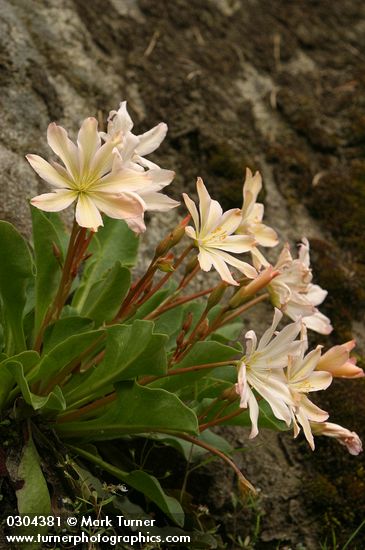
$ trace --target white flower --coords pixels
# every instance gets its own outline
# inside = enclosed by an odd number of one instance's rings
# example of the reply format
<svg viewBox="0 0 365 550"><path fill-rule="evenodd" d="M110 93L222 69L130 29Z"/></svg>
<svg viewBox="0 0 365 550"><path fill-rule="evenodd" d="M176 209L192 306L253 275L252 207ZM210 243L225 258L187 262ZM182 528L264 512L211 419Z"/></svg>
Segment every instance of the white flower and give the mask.
<svg viewBox="0 0 365 550"><path fill-rule="evenodd" d="M165 138L168 128L166 124L162 122L150 130L140 135L134 135L131 131L134 125L132 120L127 110L127 101L122 101L118 110L113 110L109 112L107 132L100 132L100 135L106 142L115 140L115 136L122 135L121 141L117 146L123 160L124 165L132 168L136 170L143 170L144 168L153 169L159 169L158 165L144 158L144 155L148 155L157 149Z"/></svg>
<svg viewBox="0 0 365 550"><path fill-rule="evenodd" d="M294 438L301 432L298 423L302 426L306 438L313 451L314 449L314 442L311 430L311 422L324 422L328 417L328 413L320 408L309 400L306 394L310 392L326 389L332 383L332 375L327 372L315 370L321 355L321 345L304 356L307 347L306 336L302 341L303 344L299 355L290 357L287 369L287 383L290 389L294 403L292 410L292 416L294 427Z"/></svg>
<svg viewBox="0 0 365 550"><path fill-rule="evenodd" d="M266 247L275 247L278 243L277 233L271 228L262 223L264 212L264 204L255 202L262 188L262 179L260 173L256 172L254 176L248 167L246 170L246 176L243 188L243 195L242 218L241 222L236 231L237 234L251 235L257 244ZM255 246L251 250L255 267L258 269L266 262L260 251Z"/></svg>
<svg viewBox="0 0 365 550"><path fill-rule="evenodd" d="M166 211L179 205L178 202L161 193L162 189L171 183L175 175L174 171L162 169L154 163L144 158L144 155L147 155L157 149L165 137L167 132L167 126L164 122L159 124L147 132L137 136L132 133L133 122L127 110L126 101L121 103L118 111L113 110L109 114L107 132L100 132L100 136L107 143L115 140L117 135L121 137L116 145L117 152L117 166L121 169L131 169L140 172L144 172L146 168L149 179L148 186L142 182L130 187L130 190L138 194L143 200L146 210L151 211Z"/></svg>
<svg viewBox="0 0 365 550"><path fill-rule="evenodd" d="M133 189L141 185L147 185L151 180L147 174L128 169L121 168L116 165L113 150L118 141L118 135L112 140L102 145L97 129L97 122L95 118L87 118L82 124L78 134L77 146L69 139L66 130L52 122L49 126L47 134L48 143L56 155L60 157L64 166L57 163L50 164L38 155L27 155L27 159L39 176L53 186L54 191L34 197L31 201L33 205L42 210L49 211L61 211L77 200L75 216L79 225L96 231L103 223L100 211L113 218L127 220L141 220L141 224L135 228L139 231L144 230L143 215L146 208L145 203Z"/></svg>
<svg viewBox="0 0 365 550"><path fill-rule="evenodd" d="M222 209L217 201L212 200L201 178L197 179L197 190L199 198L199 214L194 202L184 192L183 197L187 208L191 214L195 227L186 226L186 233L194 242L199 249L198 260L202 271L209 271L213 265L222 279L232 285L238 285L228 269L227 264L234 266L248 277L253 278L257 276L257 272L251 265L234 257L231 253L242 253L251 250L254 242L252 237L244 235L233 235L241 220L241 210L233 209L223 213Z"/></svg>
<svg viewBox="0 0 365 550"><path fill-rule="evenodd" d="M345 446L351 455L359 455L362 451L362 444L361 440L356 432L352 432L349 430L339 425L333 423L327 422L319 423L315 422L311 422L311 428L314 435L324 435L329 437L333 437L337 439L339 443Z"/></svg>
<svg viewBox="0 0 365 550"><path fill-rule="evenodd" d="M274 268L279 271L279 275L275 277L268 286L273 305L280 308L284 313L294 320L302 317L306 327L319 333L324 334L329 334L332 330L331 322L326 316L319 312L316 306L322 303L327 295L327 291L323 290L319 285L312 284L312 272L310 268L309 251L309 244L307 239L303 239L299 249L299 254L297 259L292 258L288 244L284 247Z"/></svg>
<svg viewBox="0 0 365 550"><path fill-rule="evenodd" d="M278 324L282 317L282 313L276 308L271 327L265 332L257 345L257 338L253 330L246 333L246 353L239 363L238 382L235 389L241 398L240 407L244 408L249 407L249 411L252 427L250 438L256 437L258 430L259 407L253 389L257 391L269 404L275 416L289 425L293 421L290 406L294 405L286 380L283 369L288 365L288 355L294 355L299 352L302 345L301 341L296 339L301 329L301 323L298 321L285 327L279 332L275 332Z"/></svg>

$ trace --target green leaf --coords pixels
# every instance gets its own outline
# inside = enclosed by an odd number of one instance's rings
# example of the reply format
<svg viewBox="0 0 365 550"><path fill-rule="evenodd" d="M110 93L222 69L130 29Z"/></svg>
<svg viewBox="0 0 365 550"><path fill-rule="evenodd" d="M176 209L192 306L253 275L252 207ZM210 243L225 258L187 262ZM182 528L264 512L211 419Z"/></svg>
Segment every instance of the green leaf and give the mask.
<svg viewBox="0 0 365 550"><path fill-rule="evenodd" d="M26 347L23 326L23 314L26 301L26 289L29 282L33 277L33 265L29 249L24 239L10 223L0 221L0 298L5 338L5 352L11 355L23 351Z"/></svg>
<svg viewBox="0 0 365 550"><path fill-rule="evenodd" d="M92 286L88 295L80 312L82 316L91 318L95 321L97 325L110 322L116 315L124 298L129 290L131 278L129 269L122 267L121 261L117 261L110 271L106 273L104 278L96 283Z"/></svg>
<svg viewBox="0 0 365 550"><path fill-rule="evenodd" d="M60 411L66 409L66 404L61 389L57 386L46 396L39 396L34 394L30 391L28 383L24 375L24 370L22 364L17 361L8 361L7 366L8 372L13 375L20 389L26 403L32 406L34 410L38 410L42 409L47 410L56 410Z"/></svg>
<svg viewBox="0 0 365 550"><path fill-rule="evenodd" d="M59 423L55 427L60 434L68 438L86 438L90 440L104 440L115 439L125 434L132 434L156 432L174 432L197 433L198 425L195 413L184 404L177 396L162 389L154 389L146 387L128 381L116 384L117 399L113 402L96 418L89 420Z"/></svg>
<svg viewBox="0 0 365 550"><path fill-rule="evenodd" d="M59 261L56 259L53 248L55 246L59 249L62 263L62 246L55 228L48 216L43 212L36 208L31 208L33 230L34 250L36 270L36 275L35 292L36 296L35 305L35 334L37 334L46 313L54 298L58 288L61 277L61 269Z"/></svg>
<svg viewBox="0 0 365 550"><path fill-rule="evenodd" d="M184 512L179 502L174 498L167 495L163 490L158 480L153 476L142 470L135 470L129 473L124 471L109 463L101 459L100 456L93 453L86 449L71 446L69 447L81 456L94 463L104 470L123 482L128 486L135 489L145 495L145 497L154 503L168 516L179 525L184 525Z"/></svg>
<svg viewBox="0 0 365 550"><path fill-rule="evenodd" d="M179 307L167 311L158 318L155 322L155 331L169 335L169 339L167 345L167 349L171 349L175 345L177 336L181 330L182 325L183 321L183 309Z"/></svg>
<svg viewBox="0 0 365 550"><path fill-rule="evenodd" d="M92 256L88 261L81 280L81 284L75 294L72 305L80 310L82 309L86 301L90 291L94 284L104 277L107 271L113 267L116 261L120 261L123 266L130 267L134 265L136 261L138 246L138 239L134 233L130 230L124 221L105 218L103 227L94 236L88 249Z"/></svg>
<svg viewBox="0 0 365 550"><path fill-rule="evenodd" d="M233 359L237 356L237 350L229 346L213 341L197 342L183 360L174 367L179 369L202 364L212 363L212 370L214 369L217 362ZM203 369L195 371L164 378L151 383L150 385L154 387L161 387L174 392L191 385L210 374L212 372L208 369Z"/></svg>
<svg viewBox="0 0 365 550"><path fill-rule="evenodd" d="M65 387L65 394L68 406L77 402L78 407L84 401L90 400L90 396L98 396L102 392L112 388L112 384L118 381L134 378L141 375L160 375L165 374L167 369L165 345L168 337L162 334L153 333L154 323L150 321L137 320L131 325L116 325L106 328L107 336L105 357L101 364L78 378L77 383L72 381L70 385Z"/></svg>
<svg viewBox="0 0 365 550"><path fill-rule="evenodd" d="M71 336L57 345L42 357L37 372L32 373L31 380L40 382L41 389L46 387L50 379L54 378L56 375L61 376L63 372L66 376L68 366L83 354L87 353L88 349L92 350L101 340L101 337L105 334L105 330L99 329Z"/></svg>
<svg viewBox="0 0 365 550"><path fill-rule="evenodd" d="M262 399L258 402L259 408L259 415L258 424L259 428L267 428L276 431L288 431L288 426L282 421L275 417L268 403ZM227 425L249 427L251 423L248 410L244 410L243 413L226 421L222 422L222 425ZM230 414L239 408L238 401L231 405L224 411L224 415Z"/></svg>
<svg viewBox="0 0 365 550"><path fill-rule="evenodd" d="M22 485L16 492L18 511L20 515L33 517L36 516L48 516L52 514L50 497L47 485L40 464L40 459L31 437L30 436L23 449L22 456L17 473L18 488L20 482L23 481ZM38 533L45 534L48 530L47 526L43 527L39 525L29 525L31 526L21 528L21 532L27 535L34 535L36 539ZM39 544L30 544L23 547L28 549L33 548L38 548Z"/></svg>
<svg viewBox="0 0 365 550"><path fill-rule="evenodd" d="M43 355L49 352L53 348L65 341L68 338L74 335L89 331L93 328L94 322L90 319L77 316L73 316L60 319L46 329L43 342L43 349L42 351Z"/></svg>
<svg viewBox="0 0 365 550"><path fill-rule="evenodd" d="M0 364L0 410L7 404L11 395L9 395L11 390L16 382L14 374L11 368L7 368L8 364L16 362L21 364L25 373L25 374L35 366L39 361L39 354L34 351L25 351L11 357L5 357ZM14 398L19 391L20 390L14 390Z"/></svg>

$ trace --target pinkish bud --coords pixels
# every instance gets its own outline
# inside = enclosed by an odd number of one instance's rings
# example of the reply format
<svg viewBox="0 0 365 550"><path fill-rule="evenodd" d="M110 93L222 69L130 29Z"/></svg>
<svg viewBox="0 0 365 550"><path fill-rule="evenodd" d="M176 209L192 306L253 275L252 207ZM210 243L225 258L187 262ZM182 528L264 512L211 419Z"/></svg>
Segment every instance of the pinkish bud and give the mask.
<svg viewBox="0 0 365 550"><path fill-rule="evenodd" d="M274 278L279 275L279 271L274 269L271 265L265 269L254 279L250 283L244 287L240 288L233 296L229 302L229 305L231 309L237 308L254 295L259 291L266 287L272 280Z"/></svg>
<svg viewBox="0 0 365 550"><path fill-rule="evenodd" d="M356 359L349 357L350 352L356 345L354 339L341 345L334 346L327 351L321 358L317 365L316 370L325 371L331 373L333 377L350 378L359 378L364 377L365 374L362 368L356 366Z"/></svg>
<svg viewBox="0 0 365 550"><path fill-rule="evenodd" d="M314 435L324 435L330 437L336 438L338 442L346 447L350 454L357 455L362 452L362 443L359 437L356 433L349 430L339 425L332 423L327 422L319 423L315 422L311 422L311 429Z"/></svg>

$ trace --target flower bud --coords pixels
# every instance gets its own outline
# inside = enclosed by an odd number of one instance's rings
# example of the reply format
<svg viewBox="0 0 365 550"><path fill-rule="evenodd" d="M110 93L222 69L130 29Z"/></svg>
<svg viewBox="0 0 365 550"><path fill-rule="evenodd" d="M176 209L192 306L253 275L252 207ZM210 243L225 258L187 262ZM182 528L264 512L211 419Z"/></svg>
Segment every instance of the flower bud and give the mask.
<svg viewBox="0 0 365 550"><path fill-rule="evenodd" d="M208 298L207 303L206 309L209 310L219 303L223 296L225 292L225 291L229 285L225 282L224 281L218 285L211 293Z"/></svg>
<svg viewBox="0 0 365 550"><path fill-rule="evenodd" d="M235 386L231 386L230 388L225 389L222 393L222 399L228 400L230 402L234 402L239 399L239 396L236 390L236 388Z"/></svg>
<svg viewBox="0 0 365 550"><path fill-rule="evenodd" d="M185 228L189 221L191 216L189 215L183 219L169 235L162 240L156 248L156 257L160 256L164 254L171 248L177 244L183 237L185 233Z"/></svg>
<svg viewBox="0 0 365 550"><path fill-rule="evenodd" d="M193 315L191 311L189 311L186 316L186 317L182 326L182 329L185 333L188 332L192 324L193 319Z"/></svg>
<svg viewBox="0 0 365 550"><path fill-rule="evenodd" d="M161 256L156 264L157 269L163 272L173 272L174 270L174 255L170 253L162 258Z"/></svg>
<svg viewBox="0 0 365 550"><path fill-rule="evenodd" d="M279 271L274 269L271 265L265 269L253 280L249 284L244 287L240 288L233 296L229 302L230 309L235 309L244 303L253 296L259 291L266 287L272 280L274 278L279 275Z"/></svg>

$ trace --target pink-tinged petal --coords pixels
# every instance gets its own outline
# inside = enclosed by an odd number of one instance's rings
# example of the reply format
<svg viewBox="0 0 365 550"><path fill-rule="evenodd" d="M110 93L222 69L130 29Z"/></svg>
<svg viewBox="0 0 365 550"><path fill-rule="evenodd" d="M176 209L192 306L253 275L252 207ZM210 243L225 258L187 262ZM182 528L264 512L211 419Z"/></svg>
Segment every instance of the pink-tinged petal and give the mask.
<svg viewBox="0 0 365 550"><path fill-rule="evenodd" d="M295 338L297 337L300 332L301 328L301 324L298 320L298 322L290 324L283 328L279 333L264 349L265 355L272 358L272 360L276 359L281 356L286 357L290 354L293 355L293 343L295 348L300 348L302 342L298 341L294 342Z"/></svg>
<svg viewBox="0 0 365 550"><path fill-rule="evenodd" d="M303 429L306 438L313 452L315 448L314 439L311 431L311 427L309 421L307 417L303 412L302 410L299 410L296 414L298 420Z"/></svg>
<svg viewBox="0 0 365 550"><path fill-rule="evenodd" d="M161 193L157 192L147 192L145 193L141 193L141 196L146 204L147 210L160 211L160 212L167 211L173 208L176 208L180 203Z"/></svg>
<svg viewBox="0 0 365 550"><path fill-rule="evenodd" d="M321 409L316 405L309 400L305 395L302 395L299 408L301 414L306 416L309 420L317 422L322 422L326 420L329 416L327 412Z"/></svg>
<svg viewBox="0 0 365 550"><path fill-rule="evenodd" d="M311 374L308 378L307 383L308 384L307 389L308 392L324 390L327 389L332 382L332 376L330 373L322 371L316 371Z"/></svg>
<svg viewBox="0 0 365 550"><path fill-rule="evenodd" d="M250 330L245 334L246 348L245 346L246 357L249 359L254 352L256 351L257 345L257 337L254 331Z"/></svg>
<svg viewBox="0 0 365 550"><path fill-rule="evenodd" d="M270 406L275 417L286 422L289 425L292 419L291 412L287 404L293 404L293 403L289 389L284 383L273 376L274 375L268 376L266 374L261 376L255 375L249 378L249 382L256 390L267 402Z"/></svg>
<svg viewBox="0 0 365 550"><path fill-rule="evenodd" d="M252 261L255 268L258 272L261 268L261 267L265 267L265 268L271 265L266 259L261 252L257 247L253 246L251 249Z"/></svg>
<svg viewBox="0 0 365 550"><path fill-rule="evenodd" d="M143 134L138 136L139 140L139 143L136 149L136 153L141 156L147 155L151 153L156 150L164 139L166 135L168 129L167 124L161 122L156 126Z"/></svg>
<svg viewBox="0 0 365 550"><path fill-rule="evenodd" d="M257 277L257 272L251 265L236 258L225 251L219 250L219 252L213 251L214 255L219 255L222 260L230 265L235 267L247 277L253 279Z"/></svg>
<svg viewBox="0 0 365 550"><path fill-rule="evenodd" d="M258 427L259 407L256 398L251 390L249 389L248 405L249 409L249 414L252 426L251 431L249 436L249 440L254 438L259 434Z"/></svg>
<svg viewBox="0 0 365 550"><path fill-rule="evenodd" d="M134 155L134 161L140 165L148 170L158 170L161 168L155 163L153 163L153 162L138 155Z"/></svg>
<svg viewBox="0 0 365 550"><path fill-rule="evenodd" d="M91 161L89 169L89 173L93 176L94 179L100 178L112 169L113 164L115 155L114 156L113 152L117 144L117 140L112 140L105 143L98 149L96 153L93 157Z"/></svg>
<svg viewBox="0 0 365 550"><path fill-rule="evenodd" d="M217 241L211 240L209 243L209 247L239 254L251 250L254 240L250 237L239 235L231 235L222 240L217 239Z"/></svg>
<svg viewBox="0 0 365 550"><path fill-rule="evenodd" d="M38 155L28 154L26 158L32 167L37 173L41 178L51 185L57 188L61 189L70 188L70 184L68 180L64 177L52 166L46 161Z"/></svg>
<svg viewBox="0 0 365 550"><path fill-rule="evenodd" d="M255 202L260 191L262 187L262 179L260 174L257 170L254 175L252 173L250 169L246 167L246 175L243 190L244 203L247 201L246 196L248 192L251 193L252 198L253 202Z"/></svg>
<svg viewBox="0 0 365 550"><path fill-rule="evenodd" d="M147 177L149 178L154 186L157 186L157 189L160 190L171 183L175 176L175 172L170 170L160 169L153 169L146 172Z"/></svg>
<svg viewBox="0 0 365 550"><path fill-rule="evenodd" d="M127 102L123 100L120 104L118 111L110 111L108 119L108 133L112 134L116 132L121 132L125 133L131 131L133 127L133 122L127 110Z"/></svg>
<svg viewBox="0 0 365 550"><path fill-rule="evenodd" d="M282 312L277 308L274 308L274 314L272 324L270 328L266 330L261 338L259 343L258 350L261 351L265 348L273 337L275 333L277 327L279 323L283 316Z"/></svg>
<svg viewBox="0 0 365 550"><path fill-rule="evenodd" d="M139 141L138 137L134 135L130 132L127 132L124 136L122 142L118 146L118 151L121 157L122 163L125 163L132 160L135 155L135 150L138 145Z"/></svg>
<svg viewBox="0 0 365 550"><path fill-rule="evenodd" d="M316 348L306 355L304 359L296 361L293 365L290 373L290 377L293 382L300 381L305 379L313 372L317 365L320 359L321 353L321 346L317 346Z"/></svg>
<svg viewBox="0 0 365 550"><path fill-rule="evenodd" d="M238 286L238 284L234 279L231 274L225 262L221 257L220 254L214 254L209 252L210 258L211 261L214 267L222 279L224 281L235 286Z"/></svg>
<svg viewBox="0 0 365 550"><path fill-rule="evenodd" d="M306 293L306 297L309 301L309 302L315 306L320 305L325 299L328 294L328 292L320 287L321 286L317 285L310 284L307 289Z"/></svg>
<svg viewBox="0 0 365 550"><path fill-rule="evenodd" d="M229 235L235 232L241 221L241 211L238 209L231 209L224 213L219 223L219 227L222 232L226 232L228 236Z"/></svg>
<svg viewBox="0 0 365 550"><path fill-rule="evenodd" d="M55 123L51 123L48 127L47 134L47 140L49 145L56 155L60 157L73 179L76 179L79 172L79 166L78 151L76 146L68 137L68 135L65 129Z"/></svg>
<svg viewBox="0 0 365 550"><path fill-rule="evenodd" d="M187 194L183 193L182 195L186 206L188 210L192 217L197 233L199 233L200 226L199 217L198 211L194 202L190 198Z"/></svg>
<svg viewBox="0 0 365 550"><path fill-rule="evenodd" d="M137 172L133 170L126 169L122 169L118 171L113 171L105 176L98 182L92 186L92 191L107 193L132 192L137 192L140 190L148 189L148 178L145 172Z"/></svg>
<svg viewBox="0 0 365 550"><path fill-rule="evenodd" d="M91 198L85 194L80 194L77 202L75 215L76 221L80 226L92 229L93 231L97 231L98 227L103 225L102 218L99 211Z"/></svg>
<svg viewBox="0 0 365 550"><path fill-rule="evenodd" d="M197 237L195 229L191 226L187 226L185 229L185 231L186 235L192 239L196 240Z"/></svg>
<svg viewBox="0 0 365 550"><path fill-rule="evenodd" d="M142 232L146 231L146 227L144 221L142 217L137 217L139 218L131 218L123 220L127 223L127 224L131 230L137 234L144 233Z"/></svg>
<svg viewBox="0 0 365 550"><path fill-rule="evenodd" d="M202 270L206 272L210 271L211 268L213 264L211 255L203 249L200 249L198 256L198 258L199 264Z"/></svg>
<svg viewBox="0 0 365 550"><path fill-rule="evenodd" d="M340 444L346 446L350 454L356 456L362 452L362 444L361 440L357 434L339 425L333 423L327 422L320 423L314 422L310 424L314 435L322 435L330 437L336 438Z"/></svg>
<svg viewBox="0 0 365 550"><path fill-rule="evenodd" d="M70 190L60 190L54 193L50 193L42 194L31 199L31 204L39 209L49 212L55 212L60 211L66 208L72 204L77 197L77 192Z"/></svg>
<svg viewBox="0 0 365 550"><path fill-rule="evenodd" d="M218 202L214 200L212 200L201 178L197 178L197 190L199 198L199 206L201 226L200 233L202 238L208 235L218 225L220 225L222 214L222 209Z"/></svg>
<svg viewBox="0 0 365 550"><path fill-rule="evenodd" d="M263 224L257 224L253 229L255 239L259 245L266 247L273 247L278 244L278 240L277 233L271 228Z"/></svg>
<svg viewBox="0 0 365 550"><path fill-rule="evenodd" d="M96 207L107 215L112 218L125 220L130 218L133 219L142 217L145 210L145 204L138 195L130 193L110 194L93 192L91 198Z"/></svg>
<svg viewBox="0 0 365 550"><path fill-rule="evenodd" d="M89 117L83 121L78 134L78 145L80 152L80 172L88 172L91 162L91 161L100 147L101 145L101 140L97 130L98 124L97 120L93 117Z"/></svg>
<svg viewBox="0 0 365 550"><path fill-rule="evenodd" d="M308 316L303 317L303 322L307 328L319 333L327 335L331 333L333 329L329 318L324 315L318 311L314 315Z"/></svg>

